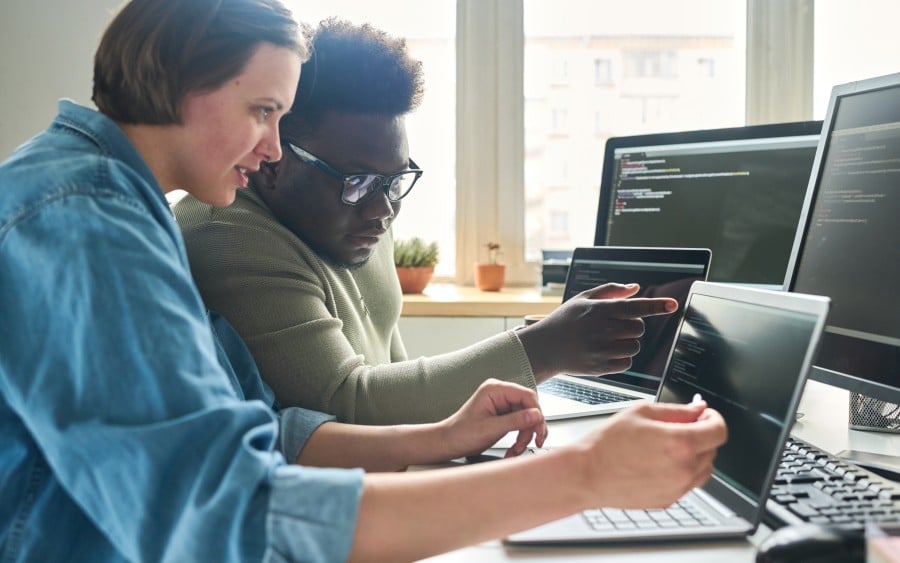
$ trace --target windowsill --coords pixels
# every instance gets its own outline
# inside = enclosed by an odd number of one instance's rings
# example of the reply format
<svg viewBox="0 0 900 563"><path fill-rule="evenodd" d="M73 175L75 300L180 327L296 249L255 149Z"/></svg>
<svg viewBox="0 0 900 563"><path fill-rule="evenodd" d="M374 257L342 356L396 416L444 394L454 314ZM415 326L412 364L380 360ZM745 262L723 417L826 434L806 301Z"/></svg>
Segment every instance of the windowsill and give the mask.
<svg viewBox="0 0 900 563"><path fill-rule="evenodd" d="M491 317L519 317L529 314L548 314L560 304L561 296L543 296L535 287L506 287L498 292L484 292L470 286L458 286L454 284L432 283L425 289L423 294L403 294L402 316Z"/></svg>

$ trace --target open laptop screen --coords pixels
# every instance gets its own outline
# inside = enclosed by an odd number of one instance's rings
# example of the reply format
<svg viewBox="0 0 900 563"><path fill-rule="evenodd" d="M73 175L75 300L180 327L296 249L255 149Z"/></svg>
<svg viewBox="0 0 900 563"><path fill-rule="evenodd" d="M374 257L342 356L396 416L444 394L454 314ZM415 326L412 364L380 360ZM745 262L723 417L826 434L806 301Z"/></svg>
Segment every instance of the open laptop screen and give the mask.
<svg viewBox="0 0 900 563"><path fill-rule="evenodd" d="M564 302L581 292L606 283L638 283L642 288L635 297L671 297L679 302L679 313L645 318L645 332L640 341L642 350L632 359L632 367L625 372L592 378L605 383L616 382L638 391L656 393L686 300L689 291L693 282L705 280L710 258L709 249L636 248L619 247L581 247L574 250L563 297Z"/></svg>
<svg viewBox="0 0 900 563"><path fill-rule="evenodd" d="M754 303L738 302L710 295L693 293L690 297L680 334L673 350L667 373L657 398L661 402L689 403L696 392L724 417L729 429L729 441L717 451L713 474L757 503L761 502L773 469L772 452L779 451L794 415L792 407L799 374L804 371L811 339L817 333L818 315Z"/></svg>

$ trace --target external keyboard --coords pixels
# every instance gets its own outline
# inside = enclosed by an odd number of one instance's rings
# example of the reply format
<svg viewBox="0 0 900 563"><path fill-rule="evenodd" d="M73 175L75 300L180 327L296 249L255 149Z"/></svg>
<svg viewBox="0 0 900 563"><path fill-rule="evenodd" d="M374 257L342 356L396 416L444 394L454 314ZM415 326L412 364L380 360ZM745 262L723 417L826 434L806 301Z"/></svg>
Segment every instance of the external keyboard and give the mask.
<svg viewBox="0 0 900 563"><path fill-rule="evenodd" d="M582 514L590 526L596 530L625 530L663 528L691 528L716 525L716 521L708 516L687 499L681 499L667 509L641 510L635 510L611 509L607 508L586 510Z"/></svg>
<svg viewBox="0 0 900 563"><path fill-rule="evenodd" d="M812 523L836 525L844 528L863 528L866 521L885 523L900 523L900 484L896 483L841 459L797 438L789 437L768 501L765 522L771 527L808 522Z"/></svg>
<svg viewBox="0 0 900 563"><path fill-rule="evenodd" d="M596 388L585 385L581 385L568 381L552 378L537 386L538 390L552 395L580 402L588 405L611 403L634 400L633 396L623 394Z"/></svg>

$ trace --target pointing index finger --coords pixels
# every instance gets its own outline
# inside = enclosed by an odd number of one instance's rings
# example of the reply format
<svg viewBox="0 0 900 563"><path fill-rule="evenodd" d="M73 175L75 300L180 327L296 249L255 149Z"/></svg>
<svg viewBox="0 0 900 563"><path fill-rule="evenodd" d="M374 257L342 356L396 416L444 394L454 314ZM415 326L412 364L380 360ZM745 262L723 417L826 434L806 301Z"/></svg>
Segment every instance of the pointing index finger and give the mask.
<svg viewBox="0 0 900 563"><path fill-rule="evenodd" d="M633 298L631 299L622 300L617 303L619 310L617 314L611 315L616 318L627 319L674 313L678 308L678 303L675 299L669 298Z"/></svg>

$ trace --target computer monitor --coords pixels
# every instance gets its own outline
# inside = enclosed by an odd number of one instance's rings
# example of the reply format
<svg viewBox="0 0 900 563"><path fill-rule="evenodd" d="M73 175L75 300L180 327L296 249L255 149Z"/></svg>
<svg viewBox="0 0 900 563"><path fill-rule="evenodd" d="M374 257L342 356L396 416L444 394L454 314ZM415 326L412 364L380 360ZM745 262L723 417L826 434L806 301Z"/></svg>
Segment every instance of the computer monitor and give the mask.
<svg viewBox="0 0 900 563"><path fill-rule="evenodd" d="M693 247L709 248L713 252L708 281L740 283L781 290L800 216L822 122L801 122L609 138L606 145L594 245Z"/></svg>
<svg viewBox="0 0 900 563"><path fill-rule="evenodd" d="M814 163L795 244L791 255L785 287L791 291L824 295L832 298L832 306L811 378L883 401L900 403L900 272L900 73L838 86L833 89Z"/></svg>

